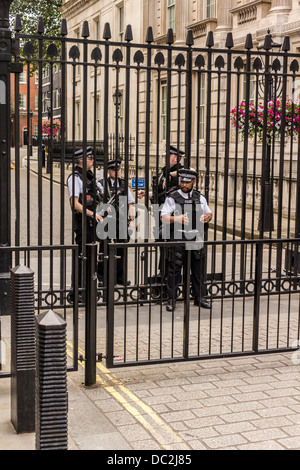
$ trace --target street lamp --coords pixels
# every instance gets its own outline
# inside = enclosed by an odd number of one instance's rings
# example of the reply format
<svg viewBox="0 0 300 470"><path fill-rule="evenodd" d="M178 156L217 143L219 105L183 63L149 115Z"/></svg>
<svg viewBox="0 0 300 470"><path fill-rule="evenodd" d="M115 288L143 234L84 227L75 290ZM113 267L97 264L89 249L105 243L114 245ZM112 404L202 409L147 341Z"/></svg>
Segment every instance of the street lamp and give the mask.
<svg viewBox="0 0 300 470"><path fill-rule="evenodd" d="M113 95L113 102L116 107L117 111L118 114L118 110L121 104L121 101L122 93L118 90L117 89Z"/></svg>
<svg viewBox="0 0 300 470"><path fill-rule="evenodd" d="M114 93L113 96L113 101L114 105L116 108L116 123L115 130L116 148L116 159L120 158L119 157L119 127L120 109L122 96L122 92L121 91L117 89Z"/></svg>
<svg viewBox="0 0 300 470"><path fill-rule="evenodd" d="M269 232L274 230L274 218L273 195L273 191L271 173L271 153L272 145L270 136L267 136L266 144L266 148L262 148L265 153L265 158L262 156L264 163L264 178L262 178L262 185L261 189L264 202L264 206L261 204L258 230L262 232ZM272 64L269 63L270 55L267 54L265 60L266 82L264 79L259 82L259 94L261 98L264 98L265 104L272 100L274 101L281 96L282 92L281 80L280 79L274 83L274 79L271 73L272 71ZM279 52L283 44L276 43L273 41L270 29L268 29L264 44L257 49L260 50L264 50L268 53L274 49L278 49Z"/></svg>

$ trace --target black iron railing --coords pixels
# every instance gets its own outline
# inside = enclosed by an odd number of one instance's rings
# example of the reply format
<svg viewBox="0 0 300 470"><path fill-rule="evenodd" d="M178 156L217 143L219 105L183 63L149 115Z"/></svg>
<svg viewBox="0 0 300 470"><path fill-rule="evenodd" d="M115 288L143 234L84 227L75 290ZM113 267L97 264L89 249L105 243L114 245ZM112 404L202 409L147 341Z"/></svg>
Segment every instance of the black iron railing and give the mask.
<svg viewBox="0 0 300 470"><path fill-rule="evenodd" d="M215 48L213 32L209 32L205 48L195 45L191 30L187 34L186 45L179 47L174 41L172 29L168 31L165 44L156 44L151 26L147 30L145 43L135 43L130 25L126 30L124 43L113 42L109 24L105 25L102 40L92 39L87 21L83 22L81 38L74 38L68 32L67 23L63 19L59 38L48 36L40 17L36 35L23 34L20 14L16 18L14 32L10 31L8 21L10 0L1 2L0 25L2 45L0 55L0 99L0 245L9 248L0 259L0 315L8 311L9 270L12 265L11 254L15 245L16 263L19 262L19 246L27 246L30 261L35 246L44 251L58 244L63 249L78 242L77 265L81 266L82 302L86 294L91 305L90 292L85 292L87 250L85 237L75 238L75 223L78 218L66 187L68 175L74 173L77 142L81 142L83 149L82 208L87 213L87 144L91 145L95 154L101 146L101 159L92 165L94 188L100 179L104 180L103 203L110 199L107 187L108 161L122 158L121 175L124 179L123 192L131 191L135 200L136 216L143 214L144 220L151 220L154 202L158 199L156 181L161 168L165 165L166 190L170 189L170 145L184 151L181 164L197 169L197 187L205 196L213 215L212 221L205 229L205 239L209 257L209 268L206 281L209 294L217 302L255 302L257 310L265 298L294 295L298 288L300 223L300 107L297 95L300 54L291 50L288 36L280 45L274 44L269 30L261 47L256 47L250 34L246 38L244 47L236 46L230 32L223 47ZM132 287L114 289L109 266L112 249L109 239L102 240L98 253L104 275L103 286L97 286L97 304L111 311L113 303L129 307L128 292L133 305L153 306L154 298L161 304L165 296L165 278L158 279L158 255L153 256L158 245L149 229L131 243L122 244L131 262L125 261L125 277L133 282ZM20 131L24 126L19 110L20 89L19 74L24 69L29 77L33 67L38 73L37 92L27 86L27 103L36 92L39 105L37 146L32 155L29 143L26 149L20 147ZM54 167L52 158L55 146L53 102L54 65L59 65L61 70L60 149L60 168ZM48 151L50 156L46 179L43 158L43 69L49 68L50 96L49 110L50 132ZM43 292L44 275L42 269L43 256L37 256L38 304L59 302L65 288L64 278L57 295L52 289L49 295ZM266 251L270 260L265 273L259 256ZM65 273L68 260L64 255L59 257L60 273ZM54 260L50 251L49 260L50 285L54 275ZM83 216L80 224L83 235L92 220ZM73 148L71 165L67 166L67 147ZM137 189L141 179L145 193L141 200ZM10 117L10 102L15 109L13 126ZM108 329L108 347L111 352L112 331ZM14 136L15 148L10 148L11 130ZM123 136L115 142L110 141L110 135ZM98 242L94 223L92 241ZM26 124L30 123L30 111L28 107ZM66 299L69 305L74 305L72 296ZM231 329L232 342L235 337L235 328ZM167 156L165 164L162 155L164 151ZM11 156L15 166L11 170ZM278 317L282 309L278 303ZM149 325L149 339L153 333ZM217 354L224 354L222 347Z"/></svg>

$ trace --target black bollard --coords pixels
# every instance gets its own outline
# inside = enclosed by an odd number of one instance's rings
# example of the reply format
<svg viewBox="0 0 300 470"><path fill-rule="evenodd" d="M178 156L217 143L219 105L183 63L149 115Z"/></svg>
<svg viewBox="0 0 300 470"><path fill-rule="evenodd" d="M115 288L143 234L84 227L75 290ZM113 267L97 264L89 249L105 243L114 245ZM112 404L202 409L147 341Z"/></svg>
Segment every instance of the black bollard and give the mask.
<svg viewBox="0 0 300 470"><path fill-rule="evenodd" d="M66 323L62 317L51 310L41 314L36 317L36 450L67 450L68 446L68 408L67 385L66 333Z"/></svg>
<svg viewBox="0 0 300 470"><path fill-rule="evenodd" d="M34 273L28 267L21 265L11 269L11 284L10 288L11 292L11 421L17 433L35 432L35 331L34 308Z"/></svg>

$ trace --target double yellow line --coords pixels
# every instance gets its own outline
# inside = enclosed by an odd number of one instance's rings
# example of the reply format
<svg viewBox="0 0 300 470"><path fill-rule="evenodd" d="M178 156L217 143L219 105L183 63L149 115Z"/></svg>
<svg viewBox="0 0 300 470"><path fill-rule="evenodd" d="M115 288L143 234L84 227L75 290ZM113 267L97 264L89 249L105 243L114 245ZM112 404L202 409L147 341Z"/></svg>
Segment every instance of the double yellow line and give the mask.
<svg viewBox="0 0 300 470"><path fill-rule="evenodd" d="M132 416L149 432L158 443L162 449L170 450L171 449L175 450L179 447L180 450L191 450L191 447L173 430L171 426L164 421L150 406L146 404L131 391L121 382L102 364L98 362L97 367L97 384L103 388ZM71 343L67 342L67 351L71 358L72 356L72 347ZM78 352L84 356L84 351L80 350Z"/></svg>

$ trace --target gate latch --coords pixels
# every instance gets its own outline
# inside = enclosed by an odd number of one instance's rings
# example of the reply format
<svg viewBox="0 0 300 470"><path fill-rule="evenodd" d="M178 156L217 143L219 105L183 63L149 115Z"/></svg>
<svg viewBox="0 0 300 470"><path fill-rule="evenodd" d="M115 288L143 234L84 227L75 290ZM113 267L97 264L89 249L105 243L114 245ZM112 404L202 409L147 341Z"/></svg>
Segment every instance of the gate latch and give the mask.
<svg viewBox="0 0 300 470"><path fill-rule="evenodd" d="M105 357L106 359L106 356L102 353L97 353L97 362L102 362Z"/></svg>

